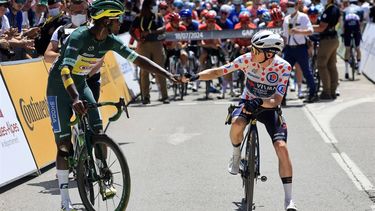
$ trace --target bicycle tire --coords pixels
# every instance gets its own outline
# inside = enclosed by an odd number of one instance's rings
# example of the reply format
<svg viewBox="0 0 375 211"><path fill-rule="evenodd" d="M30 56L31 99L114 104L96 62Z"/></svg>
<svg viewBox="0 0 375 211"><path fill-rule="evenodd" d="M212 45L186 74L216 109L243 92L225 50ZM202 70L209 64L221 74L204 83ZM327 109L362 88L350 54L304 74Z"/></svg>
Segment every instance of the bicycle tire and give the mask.
<svg viewBox="0 0 375 211"><path fill-rule="evenodd" d="M247 141L246 150L246 156L247 160L246 173L244 178L245 188L245 190L246 210L249 211L253 210L254 185L256 177L256 166L255 159L256 147L257 135L258 137L256 130L251 130L249 133Z"/></svg>
<svg viewBox="0 0 375 211"><path fill-rule="evenodd" d="M128 204L130 194L131 184L129 168L125 157L120 148L118 144L109 137L105 135L98 135L93 138L92 142L92 146L100 145L104 145L112 150L117 159L120 164L122 173L123 187L122 192L120 198L120 202L114 210L121 211L125 210ZM90 193L90 197L87 196L86 190L86 186L85 182L93 186L93 181L87 180L88 173L85 167L94 165L95 164L90 165L87 161L94 162L92 157L88 157L86 153L82 153L79 160L77 170L77 184L80 196L83 204L88 211L95 211L94 204L93 200L91 195L95 195ZM88 146L84 146L85 149Z"/></svg>
<svg viewBox="0 0 375 211"><path fill-rule="evenodd" d="M355 48L351 47L350 52L351 55L350 56L351 63L350 64L352 72L352 81L356 80L355 79L356 63L355 57L354 54L354 49Z"/></svg>
<svg viewBox="0 0 375 211"><path fill-rule="evenodd" d="M184 88L185 88L184 84L179 84L179 88L180 100L183 100L184 94L185 93Z"/></svg>

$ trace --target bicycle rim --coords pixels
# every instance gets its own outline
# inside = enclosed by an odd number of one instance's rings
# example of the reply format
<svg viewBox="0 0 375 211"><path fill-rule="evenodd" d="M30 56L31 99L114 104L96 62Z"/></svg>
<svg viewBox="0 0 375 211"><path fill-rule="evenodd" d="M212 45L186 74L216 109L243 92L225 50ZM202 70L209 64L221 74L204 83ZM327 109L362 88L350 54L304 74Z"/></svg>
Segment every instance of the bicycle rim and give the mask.
<svg viewBox="0 0 375 211"><path fill-rule="evenodd" d="M245 191L246 209L247 211L251 211L253 207L253 203L255 176L256 175L255 170L255 149L256 151L255 145L257 137L257 134L255 130L251 130L253 131L250 131L250 135L248 137L247 143L246 150L247 168L245 176Z"/></svg>
<svg viewBox="0 0 375 211"><path fill-rule="evenodd" d="M82 153L77 170L77 184L80 196L85 207L88 211L103 210L110 210L121 211L126 209L130 194L130 174L126 159L120 148L112 139L105 135L94 136L92 143L92 149L90 149L89 154L92 155L85 158Z"/></svg>
<svg viewBox="0 0 375 211"><path fill-rule="evenodd" d="M207 100L209 97L209 91L210 85L210 81L206 81L206 89L205 92L206 90L205 94Z"/></svg>

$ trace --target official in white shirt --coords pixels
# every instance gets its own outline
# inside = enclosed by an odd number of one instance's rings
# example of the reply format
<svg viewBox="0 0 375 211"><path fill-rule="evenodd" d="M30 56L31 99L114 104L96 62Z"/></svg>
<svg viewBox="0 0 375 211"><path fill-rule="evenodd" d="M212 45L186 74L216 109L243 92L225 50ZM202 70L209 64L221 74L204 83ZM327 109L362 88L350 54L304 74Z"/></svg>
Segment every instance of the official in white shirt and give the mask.
<svg viewBox="0 0 375 211"><path fill-rule="evenodd" d="M312 34L313 28L311 23L307 15L301 12L304 5L302 0L296 0L294 8L294 12L288 15L284 18L283 29L283 36L285 40L286 46L284 50L284 59L289 62L292 67L297 63L299 64L302 70L304 76L307 82L309 89L309 97L303 102L311 103L316 102L317 98L315 94L316 89L313 76L311 70L310 72L309 60L307 42L307 36Z"/></svg>

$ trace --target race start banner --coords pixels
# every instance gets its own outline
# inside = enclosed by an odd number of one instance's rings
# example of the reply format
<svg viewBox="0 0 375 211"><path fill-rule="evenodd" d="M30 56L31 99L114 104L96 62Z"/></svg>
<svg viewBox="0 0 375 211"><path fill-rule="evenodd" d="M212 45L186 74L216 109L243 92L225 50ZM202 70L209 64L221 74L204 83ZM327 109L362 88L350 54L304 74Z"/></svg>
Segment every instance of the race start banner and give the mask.
<svg viewBox="0 0 375 211"><path fill-rule="evenodd" d="M15 62L7 62L1 63L1 68L3 76L15 108L23 128L29 144L37 165L39 169L54 162L56 157L56 143L55 145L49 114L46 96L46 91L48 74L43 60L39 59L34 59L30 60L23 60Z"/></svg>
<svg viewBox="0 0 375 211"><path fill-rule="evenodd" d="M13 107L12 102L9 96L5 85L3 79L0 74L0 94L1 98L0 103L0 187L1 187L19 178L29 174L37 171L37 167L34 160L23 130L19 121L17 118L16 112Z"/></svg>

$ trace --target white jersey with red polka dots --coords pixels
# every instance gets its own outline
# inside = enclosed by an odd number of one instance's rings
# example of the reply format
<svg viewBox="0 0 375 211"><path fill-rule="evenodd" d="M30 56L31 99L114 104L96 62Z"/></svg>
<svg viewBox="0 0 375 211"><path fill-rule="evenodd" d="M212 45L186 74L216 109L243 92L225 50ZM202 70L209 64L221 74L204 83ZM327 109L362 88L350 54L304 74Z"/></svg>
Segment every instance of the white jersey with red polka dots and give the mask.
<svg viewBox="0 0 375 211"><path fill-rule="evenodd" d="M246 79L246 86L242 94L241 98L246 100L250 100L256 98L268 99L272 98L276 95L284 96L286 91L286 87L290 76L291 68L290 64L277 55L276 54L271 64L265 68L262 68L259 63L253 62L251 53L247 53L237 58L232 62L224 66L224 74L232 72L236 70L241 70L245 73Z"/></svg>

